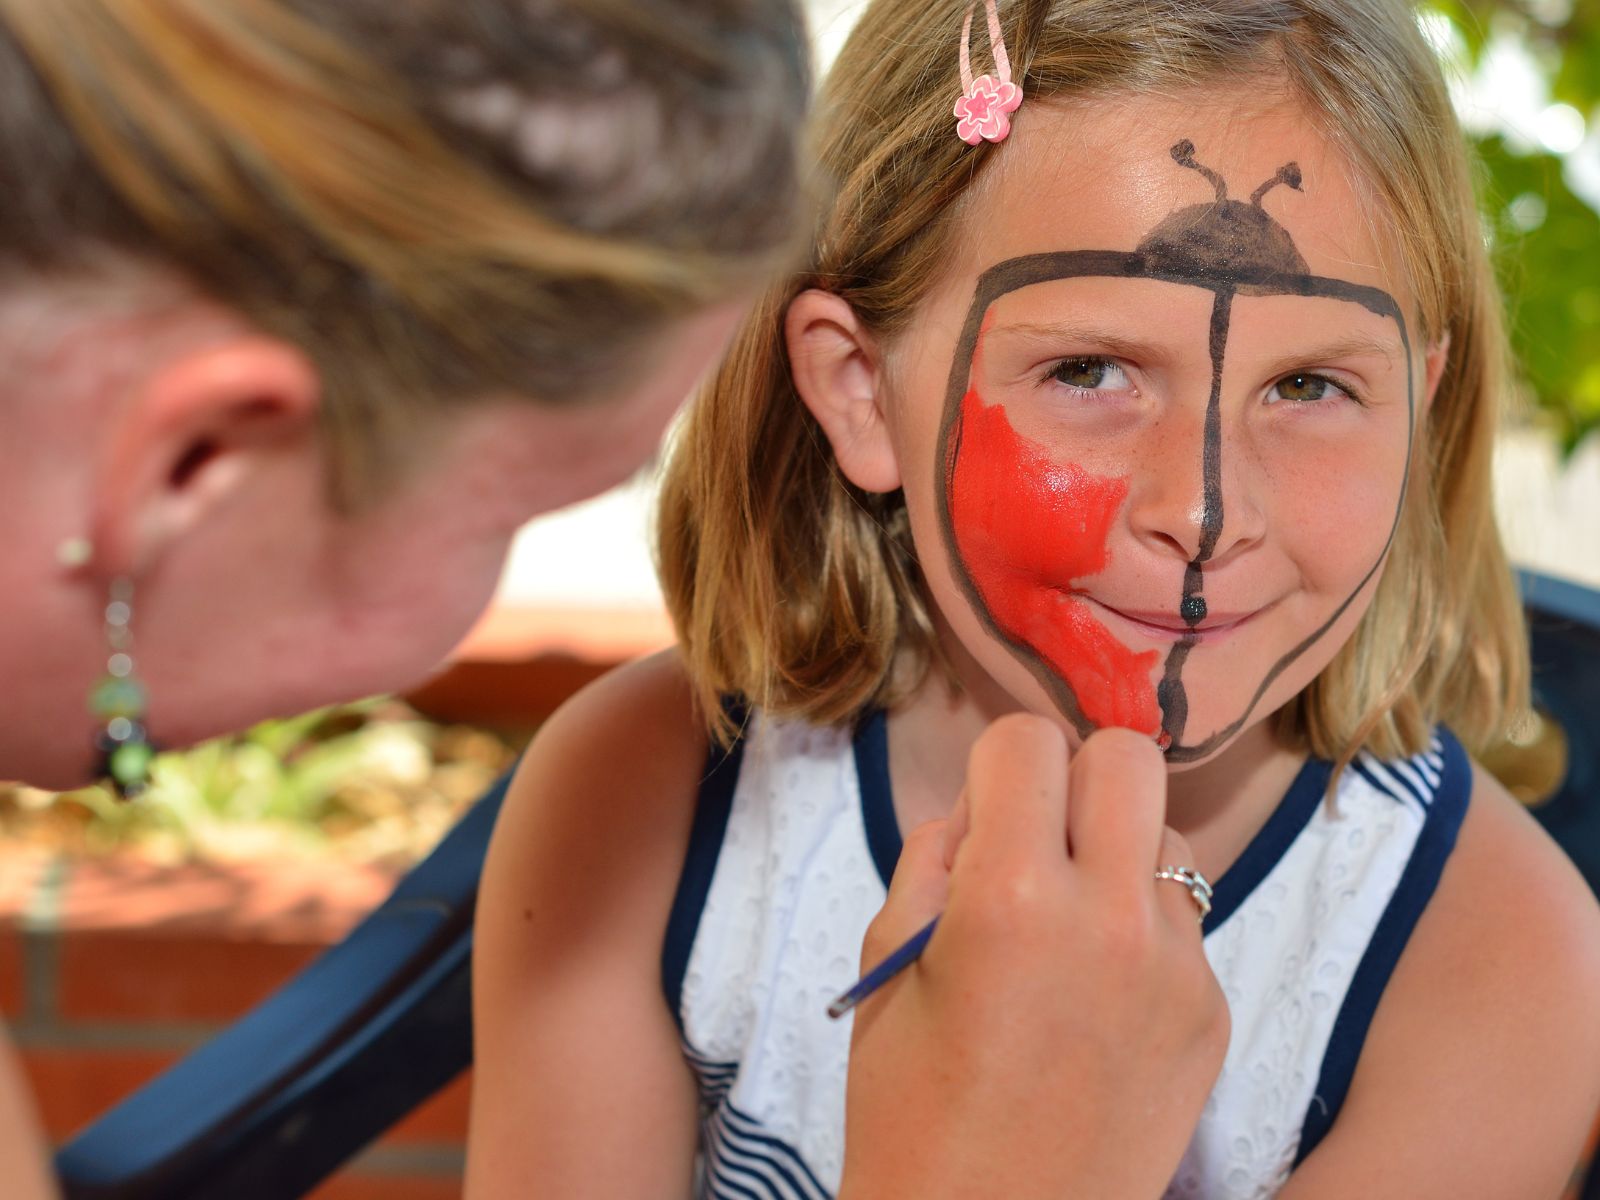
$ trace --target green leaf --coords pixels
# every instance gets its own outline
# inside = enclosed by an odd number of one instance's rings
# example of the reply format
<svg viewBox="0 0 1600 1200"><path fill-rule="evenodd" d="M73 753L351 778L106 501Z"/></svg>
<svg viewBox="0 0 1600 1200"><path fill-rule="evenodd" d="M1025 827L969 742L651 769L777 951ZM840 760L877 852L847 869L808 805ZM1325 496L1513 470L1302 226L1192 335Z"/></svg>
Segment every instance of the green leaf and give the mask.
<svg viewBox="0 0 1600 1200"><path fill-rule="evenodd" d="M1539 408L1569 451L1584 435L1600 426L1600 404L1596 398L1600 368L1600 282L1596 259L1600 256L1600 215L1570 191L1562 176L1560 159L1547 154L1515 155L1497 135L1477 144L1490 177L1484 202L1497 266L1507 295L1513 344L1520 368Z"/></svg>

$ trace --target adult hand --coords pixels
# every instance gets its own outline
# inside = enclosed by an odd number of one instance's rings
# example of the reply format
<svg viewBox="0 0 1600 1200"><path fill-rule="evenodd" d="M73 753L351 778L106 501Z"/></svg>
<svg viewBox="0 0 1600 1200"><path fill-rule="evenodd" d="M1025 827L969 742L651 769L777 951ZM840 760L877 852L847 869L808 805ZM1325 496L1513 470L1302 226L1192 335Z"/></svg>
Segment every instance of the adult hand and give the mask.
<svg viewBox="0 0 1600 1200"><path fill-rule="evenodd" d="M1229 1030L1226 1002L1203 954L1196 904L1184 888L1152 878L1159 864L1193 865L1187 844L1164 826L1167 775L1161 754L1147 738L1120 729L1096 732L1070 761L1060 730L1040 718L1014 715L995 723L973 746L964 798L952 819L919 828L908 839L885 906L868 931L861 961L872 966L941 911L945 914L921 959L857 1009L847 1097L846 1157L841 1200L1034 1200L1158 1197L1177 1167L1223 1061Z"/></svg>

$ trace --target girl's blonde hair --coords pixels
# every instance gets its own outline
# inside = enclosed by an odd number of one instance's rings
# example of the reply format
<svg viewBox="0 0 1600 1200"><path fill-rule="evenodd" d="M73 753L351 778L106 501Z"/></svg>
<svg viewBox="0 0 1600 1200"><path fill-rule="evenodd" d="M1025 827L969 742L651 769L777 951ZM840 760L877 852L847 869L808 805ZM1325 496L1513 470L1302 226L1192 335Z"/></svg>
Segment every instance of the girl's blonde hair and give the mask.
<svg viewBox="0 0 1600 1200"><path fill-rule="evenodd" d="M325 422L339 491L347 501L365 496L393 469L429 414L452 404L508 392L560 404L600 395L644 368L653 337L690 309L754 285L790 253L800 213L796 149L807 91L807 46L791 0L0 0L0 273L11 287L125 258L170 268L262 328L302 346L322 373Z"/></svg>
<svg viewBox="0 0 1600 1200"><path fill-rule="evenodd" d="M1001 9L1013 64L1030 104L1218 84L1282 84L1348 157L1377 201L1420 312L1419 346L1450 338L1442 379L1419 441L1410 496L1377 595L1354 635L1315 681L1279 713L1278 730L1288 742L1343 762L1364 746L1383 756L1421 751L1433 721L1446 719L1471 746L1498 737L1525 708L1528 668L1521 610L1491 510L1490 453L1509 370L1498 294L1485 250L1466 153L1441 75L1408 6L1388 0L1021 0ZM739 334L724 365L693 404L668 466L659 518L659 560L667 597L702 704L719 736L731 733L717 696L737 693L769 711L824 722L846 722L871 705L892 705L920 685L939 656L899 494L868 495L841 478L824 436L793 389L783 338L783 312L799 291L816 286L841 295L879 339L893 340L938 277L968 193L1000 146L969 147L956 138L949 104L960 92L956 49L966 0L874 0L843 50L823 91L817 136L822 169L831 182L806 267L770 289Z"/></svg>

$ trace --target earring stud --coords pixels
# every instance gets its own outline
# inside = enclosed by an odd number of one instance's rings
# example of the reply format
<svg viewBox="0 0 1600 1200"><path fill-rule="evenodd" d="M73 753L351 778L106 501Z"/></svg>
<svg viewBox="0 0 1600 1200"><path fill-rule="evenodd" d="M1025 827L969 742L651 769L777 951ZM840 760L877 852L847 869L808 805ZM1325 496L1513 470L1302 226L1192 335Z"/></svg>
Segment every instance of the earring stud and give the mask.
<svg viewBox="0 0 1600 1200"><path fill-rule="evenodd" d="M93 547L88 538L76 536L64 539L58 545L56 553L57 562L65 568L77 568L85 565L92 559Z"/></svg>

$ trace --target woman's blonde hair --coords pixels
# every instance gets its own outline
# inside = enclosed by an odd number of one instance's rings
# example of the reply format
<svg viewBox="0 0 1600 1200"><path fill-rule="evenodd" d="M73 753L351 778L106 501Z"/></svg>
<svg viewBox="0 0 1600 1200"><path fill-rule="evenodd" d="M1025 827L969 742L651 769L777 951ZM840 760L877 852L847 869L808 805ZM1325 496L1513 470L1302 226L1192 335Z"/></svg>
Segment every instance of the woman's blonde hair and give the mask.
<svg viewBox="0 0 1600 1200"><path fill-rule="evenodd" d="M342 498L361 499L393 469L429 413L498 392L562 404L600 395L643 368L654 336L691 309L753 285L789 255L800 222L797 145L808 87L808 50L791 0L0 0L0 274L13 286L123 258L170 268L255 324L304 348L323 376L325 428Z"/></svg>
<svg viewBox="0 0 1600 1200"><path fill-rule="evenodd" d="M1442 379L1418 444L1411 491L1390 552L1395 561L1355 634L1314 682L1278 715L1284 739L1341 762L1364 746L1384 755L1421 751L1433 721L1446 719L1470 745L1497 737L1525 708L1528 668L1522 614L1491 510L1490 453L1509 373L1500 302L1484 246L1464 144L1438 67L1406 5L1387 0L1023 0L1001 8L1014 69L1031 104L1215 84L1283 84L1349 159L1373 195L1419 307L1422 345L1449 338ZM771 712L839 723L874 705L892 705L921 683L939 656L904 517L903 495L869 495L846 482L791 381L783 337L783 312L800 290L817 286L842 296L879 339L893 340L939 276L967 194L1001 146L969 147L956 138L949 104L960 93L956 51L966 0L874 0L843 50L823 90L817 136L822 170L831 182L806 267L770 289L737 337L725 364L692 405L669 462L659 514L659 567L688 665L715 732L731 733L717 696L737 693Z"/></svg>

